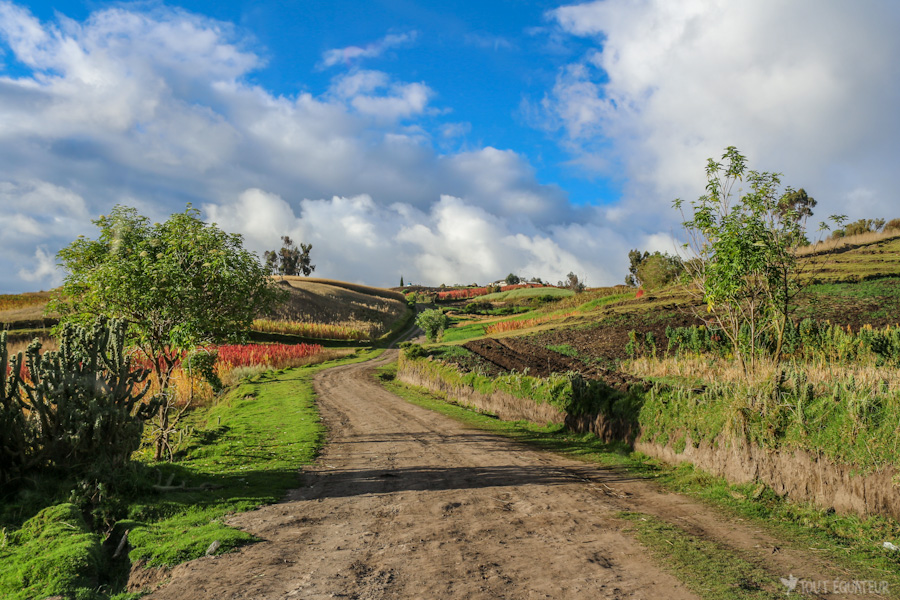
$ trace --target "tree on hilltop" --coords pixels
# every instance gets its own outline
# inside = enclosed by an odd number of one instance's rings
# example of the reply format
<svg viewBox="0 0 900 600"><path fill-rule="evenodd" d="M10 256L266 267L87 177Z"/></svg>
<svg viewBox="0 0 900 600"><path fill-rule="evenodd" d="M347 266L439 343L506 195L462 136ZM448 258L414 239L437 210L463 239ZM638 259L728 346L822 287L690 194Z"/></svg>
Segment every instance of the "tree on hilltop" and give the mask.
<svg viewBox="0 0 900 600"><path fill-rule="evenodd" d="M294 243L289 236L281 236L283 247L277 251L266 251L264 255L266 266L270 273L286 276L297 276L301 274L308 277L315 269L315 265L311 264L310 252L312 248L312 244L305 244L301 242L299 249Z"/></svg>
<svg viewBox="0 0 900 600"><path fill-rule="evenodd" d="M636 249L629 251L629 273L625 279L625 283L630 286L651 289L659 288L675 281L684 270L684 265L679 257L656 251L652 253L646 251L642 253Z"/></svg>
<svg viewBox="0 0 900 600"><path fill-rule="evenodd" d="M577 293L583 292L586 286L584 282L579 280L579 277L573 272L569 272L565 281L559 281L557 287L571 290Z"/></svg>

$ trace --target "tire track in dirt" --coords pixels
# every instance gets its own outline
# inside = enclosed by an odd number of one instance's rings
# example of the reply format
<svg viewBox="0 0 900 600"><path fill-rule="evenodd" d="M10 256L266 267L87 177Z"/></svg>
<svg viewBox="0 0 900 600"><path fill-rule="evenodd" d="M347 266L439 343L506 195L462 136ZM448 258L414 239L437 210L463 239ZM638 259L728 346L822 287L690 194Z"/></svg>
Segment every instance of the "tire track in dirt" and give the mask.
<svg viewBox="0 0 900 600"><path fill-rule="evenodd" d="M338 367L319 373L314 381L322 417L330 432L327 447L315 465L304 470L302 484L282 503L233 516L228 522L263 539L232 554L199 559L172 569L170 582L148 597L157 600L175 599L462 598L694 598L679 581L649 560L646 550L627 533L628 524L615 516L621 509L650 513L680 526L692 533L733 548L776 575L792 573L807 580L848 578L817 558L798 551L771 552L781 542L741 522L727 519L708 507L612 469L605 469L534 450L500 437L466 428L451 419L407 403L380 387L372 376L375 367L393 359L397 352L389 350L379 361Z"/></svg>

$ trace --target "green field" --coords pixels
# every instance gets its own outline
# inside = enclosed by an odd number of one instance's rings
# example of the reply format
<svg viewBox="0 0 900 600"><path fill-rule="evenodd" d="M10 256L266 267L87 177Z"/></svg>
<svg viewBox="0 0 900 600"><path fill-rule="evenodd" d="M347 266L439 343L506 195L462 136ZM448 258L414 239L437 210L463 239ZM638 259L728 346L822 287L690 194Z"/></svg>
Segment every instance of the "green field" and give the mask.
<svg viewBox="0 0 900 600"><path fill-rule="evenodd" d="M572 296L576 293L571 290L554 287L538 287L534 288L522 288L480 296L474 299L475 301L496 302L505 302L549 296L555 298L563 298Z"/></svg>

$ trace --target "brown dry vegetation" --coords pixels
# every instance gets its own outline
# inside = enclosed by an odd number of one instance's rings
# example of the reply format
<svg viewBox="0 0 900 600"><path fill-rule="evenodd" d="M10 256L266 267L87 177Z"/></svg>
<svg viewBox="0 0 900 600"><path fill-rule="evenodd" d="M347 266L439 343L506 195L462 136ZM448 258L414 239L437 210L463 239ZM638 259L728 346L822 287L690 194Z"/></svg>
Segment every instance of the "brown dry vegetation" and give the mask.
<svg viewBox="0 0 900 600"><path fill-rule="evenodd" d="M895 230L885 234L864 234L838 240L874 237L872 241L864 244L858 239L857 242L835 247L830 250L823 250L807 259L810 263L807 272L814 280L822 282L854 282L900 275L900 235Z"/></svg>
<svg viewBox="0 0 900 600"><path fill-rule="evenodd" d="M322 284L328 286L341 288L356 292L365 295L373 296L405 302L405 297L399 292L387 289L379 288L335 280L320 278L311 278L295 276L286 276L278 279L286 281L294 285L298 283L303 284Z"/></svg>
<svg viewBox="0 0 900 600"><path fill-rule="evenodd" d="M46 317L51 317L55 315L45 315L46 305L53 295L53 292L34 292L11 295L0 295L0 326L6 329L16 329L33 326L33 324L41 321Z"/></svg>
<svg viewBox="0 0 900 600"><path fill-rule="evenodd" d="M270 317L280 320L297 321L348 327L366 332L371 336L376 336L390 329L391 325L402 317L407 308L403 295L393 291L322 279L313 279L298 277L286 277L279 280L279 284L289 291L288 300L276 309Z"/></svg>
<svg viewBox="0 0 900 600"><path fill-rule="evenodd" d="M831 238L800 248L797 252L797 256L809 256L856 248L878 242L900 238L900 230L892 229L880 232L870 232L833 239Z"/></svg>

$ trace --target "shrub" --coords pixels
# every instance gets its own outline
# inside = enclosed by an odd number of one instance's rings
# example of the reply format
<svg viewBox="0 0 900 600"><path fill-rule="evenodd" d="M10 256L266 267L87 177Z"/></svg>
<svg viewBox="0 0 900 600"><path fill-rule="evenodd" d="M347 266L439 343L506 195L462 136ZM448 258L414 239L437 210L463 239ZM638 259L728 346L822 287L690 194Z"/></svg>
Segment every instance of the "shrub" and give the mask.
<svg viewBox="0 0 900 600"><path fill-rule="evenodd" d="M90 329L68 323L61 331L58 351L40 352L41 344L36 340L25 350L25 373L21 375L22 354L8 362L5 335L0 338L0 363L5 375L0 426L4 427L4 443L0 452L0 481L9 481L33 469L64 468L73 473L109 477L128 462L131 455L140 445L144 424L156 411L160 402L158 398L141 403L149 388L148 369L134 368L125 348L125 323L100 320Z"/></svg>
<svg viewBox="0 0 900 600"><path fill-rule="evenodd" d="M449 318L439 309L425 310L417 316L416 323L420 328L424 330L429 341L435 341L440 338L444 330L449 324Z"/></svg>

